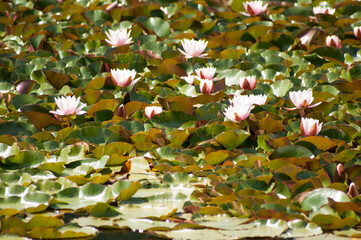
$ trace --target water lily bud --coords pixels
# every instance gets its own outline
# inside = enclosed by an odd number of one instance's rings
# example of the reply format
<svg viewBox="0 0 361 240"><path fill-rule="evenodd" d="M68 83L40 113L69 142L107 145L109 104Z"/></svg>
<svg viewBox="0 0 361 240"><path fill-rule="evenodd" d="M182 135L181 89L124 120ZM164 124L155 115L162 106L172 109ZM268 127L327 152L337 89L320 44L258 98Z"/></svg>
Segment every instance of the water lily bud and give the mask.
<svg viewBox="0 0 361 240"><path fill-rule="evenodd" d="M199 85L201 93L205 94L209 94L213 92L214 86L214 84L212 80L204 79L200 79L200 85Z"/></svg>
<svg viewBox="0 0 361 240"><path fill-rule="evenodd" d="M354 33L355 37L359 40L361 40L361 26L353 28Z"/></svg>
<svg viewBox="0 0 361 240"><path fill-rule="evenodd" d="M163 112L163 111L162 107L158 106L147 106L145 109L145 114L148 119L150 119L154 116Z"/></svg>
<svg viewBox="0 0 361 240"><path fill-rule="evenodd" d="M303 118L302 117L300 126L301 134L305 136L313 136L318 135L318 134L322 128L322 124L324 123L319 123L319 120L314 119L310 118Z"/></svg>
<svg viewBox="0 0 361 240"><path fill-rule="evenodd" d="M338 39L340 38L334 35L330 36L327 36L326 39L326 45L330 47L334 47L339 49L342 48L342 44L340 39Z"/></svg>
<svg viewBox="0 0 361 240"><path fill-rule="evenodd" d="M256 76L252 75L254 76L248 76L241 78L239 83L240 87L244 90L252 90L256 87L257 81Z"/></svg>
<svg viewBox="0 0 361 240"><path fill-rule="evenodd" d="M348 192L347 192L350 196L355 197L359 195L359 190L357 185L353 182L352 182L349 187Z"/></svg>

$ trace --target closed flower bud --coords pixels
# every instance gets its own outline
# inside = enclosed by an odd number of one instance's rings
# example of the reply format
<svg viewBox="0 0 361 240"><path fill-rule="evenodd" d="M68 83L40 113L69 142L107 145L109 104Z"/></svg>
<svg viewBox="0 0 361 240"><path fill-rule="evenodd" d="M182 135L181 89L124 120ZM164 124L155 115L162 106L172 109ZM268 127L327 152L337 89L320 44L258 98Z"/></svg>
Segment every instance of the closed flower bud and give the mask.
<svg viewBox="0 0 361 240"><path fill-rule="evenodd" d="M148 119L150 119L156 115L162 113L163 111L162 107L158 106L147 106L145 109L145 114Z"/></svg>
<svg viewBox="0 0 361 240"><path fill-rule="evenodd" d="M318 135L318 134L322 128L322 124L324 123L319 123L319 120L314 119L310 118L303 118L302 117L300 126L301 134L305 136L313 136Z"/></svg>
<svg viewBox="0 0 361 240"><path fill-rule="evenodd" d="M254 76L248 76L241 78L239 83L240 87L244 90L252 90L256 87L257 81L256 76L252 75Z"/></svg>
<svg viewBox="0 0 361 240"><path fill-rule="evenodd" d="M326 46L330 47L334 47L339 49L342 48L342 44L340 39L338 39L340 38L334 35L330 36L327 36L326 39Z"/></svg>
<svg viewBox="0 0 361 240"><path fill-rule="evenodd" d="M209 94L213 92L214 86L214 84L212 80L204 79L200 79L200 85L199 85L201 93L205 94Z"/></svg>

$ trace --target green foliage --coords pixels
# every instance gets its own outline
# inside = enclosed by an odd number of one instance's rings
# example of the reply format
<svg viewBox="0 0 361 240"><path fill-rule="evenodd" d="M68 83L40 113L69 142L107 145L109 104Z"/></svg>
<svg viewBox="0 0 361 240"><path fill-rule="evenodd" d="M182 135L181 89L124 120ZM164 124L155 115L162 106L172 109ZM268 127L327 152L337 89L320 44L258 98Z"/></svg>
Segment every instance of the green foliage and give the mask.
<svg viewBox="0 0 361 240"><path fill-rule="evenodd" d="M293 238L360 237L361 176L360 139L361 123L360 38L354 35L353 28L361 25L361 8L357 1L269 1L266 11L254 16L247 14L246 0L220 1L178 1L168 0L146 1L95 1L15 0L0 2L0 236L5 239L85 239L109 237L127 239L179 238L192 239ZM225 116L225 110L238 95L267 95L265 104L254 105L247 119L236 122ZM56 115L51 112L56 109L55 96L74 96L80 98L85 114ZM196 70L203 67L215 67L213 92L205 94L199 75L191 84L181 77L196 75ZM204 58L196 57L187 60L180 50L188 50L180 43L184 39L207 40ZM307 105L321 104L311 108L296 109L288 92L311 88L314 100ZM137 83L125 87L115 86L111 73L112 69L136 70L136 76L124 80L140 79ZM108 45L106 31L126 28L132 39L130 44L115 46ZM304 117L317 119L324 124L317 136L304 136L300 122ZM256 87L245 91L239 84L245 76L256 76ZM314 14L312 8L323 4L335 8L335 14ZM327 46L326 38L331 35L339 36L342 46ZM148 106L159 106L163 111L150 115Z"/></svg>

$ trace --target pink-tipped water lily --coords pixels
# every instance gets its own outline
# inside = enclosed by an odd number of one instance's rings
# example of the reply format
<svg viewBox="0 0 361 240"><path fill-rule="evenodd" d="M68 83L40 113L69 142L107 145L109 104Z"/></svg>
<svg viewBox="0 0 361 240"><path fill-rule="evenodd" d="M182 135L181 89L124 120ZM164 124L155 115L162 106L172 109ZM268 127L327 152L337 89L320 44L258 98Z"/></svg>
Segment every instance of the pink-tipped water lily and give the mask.
<svg viewBox="0 0 361 240"><path fill-rule="evenodd" d="M257 81L256 76L252 75L254 76L247 76L240 79L239 83L240 87L244 90L252 90L256 87L257 83Z"/></svg>
<svg viewBox="0 0 361 240"><path fill-rule="evenodd" d="M264 3L264 2L260 0L255 0L257 1L249 1L243 2L244 7L247 12L247 13L243 15L254 16L256 16L261 14L267 10L268 4L263 5Z"/></svg>
<svg viewBox="0 0 361 240"><path fill-rule="evenodd" d="M119 46L126 45L132 43L132 39L130 36L131 31L128 31L128 29L122 29L118 30L109 30L106 34L108 38L108 39L105 40L109 45L117 47Z"/></svg>
<svg viewBox="0 0 361 240"><path fill-rule="evenodd" d="M156 115L162 113L163 111L162 107L158 106L147 106L145 109L145 114L148 119L150 119Z"/></svg>
<svg viewBox="0 0 361 240"><path fill-rule="evenodd" d="M285 108L288 110L302 109L306 108L310 108L318 106L318 105L322 103L320 102L313 105L309 105L313 102L314 99L312 95L312 90L310 89L307 90L291 91L290 90L289 95L290 99L295 106L294 108Z"/></svg>
<svg viewBox="0 0 361 240"><path fill-rule="evenodd" d="M323 123L319 123L319 120L314 119L310 118L303 118L302 117L300 126L301 134L305 136L313 136L318 135L319 131L320 132Z"/></svg>
<svg viewBox="0 0 361 240"><path fill-rule="evenodd" d="M340 38L334 35L330 36L327 36L326 39L326 45L330 47L334 47L339 49L342 48L342 44L340 39L338 39Z"/></svg>
<svg viewBox="0 0 361 240"><path fill-rule="evenodd" d="M357 27L354 27L353 30L355 37L359 40L361 40L361 26Z"/></svg>
<svg viewBox="0 0 361 240"><path fill-rule="evenodd" d="M326 14L333 15L335 13L335 9L334 8L326 7L319 6L317 7L313 7L313 13L316 14Z"/></svg>
<svg viewBox="0 0 361 240"><path fill-rule="evenodd" d="M200 81L202 79L212 80L215 74L216 70L214 67L201 67L203 68L199 68L195 70L195 71L197 75L197 77Z"/></svg>
<svg viewBox="0 0 361 240"><path fill-rule="evenodd" d="M117 69L112 69L111 72L111 77L114 83L118 86L122 87L126 87L132 85L133 85L141 79L139 78L135 79L136 73L136 71L134 70L122 69L123 70Z"/></svg>
<svg viewBox="0 0 361 240"><path fill-rule="evenodd" d="M252 108L252 105L248 103L244 103L236 105L231 105L227 108L224 111L224 115L230 120L235 122L239 122L247 118L249 115Z"/></svg>
<svg viewBox="0 0 361 240"><path fill-rule="evenodd" d="M213 80L205 79L200 79L200 84L199 86L201 93L205 94L209 94L213 92L214 86Z"/></svg>
<svg viewBox="0 0 361 240"><path fill-rule="evenodd" d="M206 53L202 54L207 46L208 42L204 40L196 40L192 39L192 40L187 39L183 39L181 42L184 51L180 49L179 50L185 57L186 58L190 58L197 57L202 58L206 56L208 55Z"/></svg>
<svg viewBox="0 0 361 240"><path fill-rule="evenodd" d="M55 98L55 101L58 108L56 111L51 110L49 112L57 115L64 116L81 115L87 113L84 111L80 109L82 109L87 105L85 104L80 104L80 98L76 98L75 96L66 96L68 97L63 97Z"/></svg>

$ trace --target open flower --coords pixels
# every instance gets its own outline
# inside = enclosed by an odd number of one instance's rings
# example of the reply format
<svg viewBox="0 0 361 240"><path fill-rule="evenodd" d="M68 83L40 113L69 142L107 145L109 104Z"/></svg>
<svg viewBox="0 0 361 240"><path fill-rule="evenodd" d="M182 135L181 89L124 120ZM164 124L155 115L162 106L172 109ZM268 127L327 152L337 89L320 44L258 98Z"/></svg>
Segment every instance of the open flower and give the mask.
<svg viewBox="0 0 361 240"><path fill-rule="evenodd" d="M214 86L214 84L212 80L204 79L200 79L200 85L199 85L201 93L205 94L209 94L213 92Z"/></svg>
<svg viewBox="0 0 361 240"><path fill-rule="evenodd" d="M316 14L326 14L333 15L335 13L335 9L334 8L326 7L319 6L317 7L313 7L313 13Z"/></svg>
<svg viewBox="0 0 361 240"><path fill-rule="evenodd" d="M232 99L230 101L231 105L236 106L241 105L244 103L248 103L252 105L264 105L267 100L267 96L265 95L254 95L250 94L252 95L242 95L236 96Z"/></svg>
<svg viewBox="0 0 361 240"><path fill-rule="evenodd" d="M123 70L117 69L112 69L111 72L111 77L114 83L118 86L122 87L126 87L132 85L133 85L141 79L139 78L135 79L136 73L136 71L134 70L122 69Z"/></svg>
<svg viewBox="0 0 361 240"><path fill-rule="evenodd" d="M193 85L195 81L195 76L194 75L191 75L187 76L181 77L181 79L184 79L188 84Z"/></svg>
<svg viewBox="0 0 361 240"><path fill-rule="evenodd" d="M339 49L342 48L342 44L340 39L337 36L333 35L331 36L327 36L326 39L326 45L330 47L334 47Z"/></svg>
<svg viewBox="0 0 361 240"><path fill-rule="evenodd" d="M202 54L204 51L208 43L207 41L203 40L196 40L192 39L192 40L187 39L183 39L181 42L184 51L180 49L179 50L185 57L186 58L190 58L197 57L202 58L206 56L207 55L206 53Z"/></svg>
<svg viewBox="0 0 361 240"><path fill-rule="evenodd" d="M257 1L249 1L243 2L244 7L247 12L248 13L243 15L253 16L256 16L261 14L267 10L268 4L263 5L263 1L259 0L255 0Z"/></svg>
<svg viewBox="0 0 361 240"><path fill-rule="evenodd" d="M224 115L230 120L236 122L242 121L248 117L252 108L252 105L248 103L241 103L243 104L233 105L230 106L224 110Z"/></svg>
<svg viewBox="0 0 361 240"><path fill-rule="evenodd" d="M353 30L355 37L359 40L361 40L361 26L357 27L354 27Z"/></svg>
<svg viewBox="0 0 361 240"><path fill-rule="evenodd" d="M75 96L66 96L68 97L63 97L55 98L55 101L58 108L56 111L51 110L49 112L54 114L63 116L64 115L68 116L75 115L81 115L86 113L85 111L81 110L83 108L87 105L85 104L80 104L80 98L76 98Z"/></svg>
<svg viewBox="0 0 361 240"><path fill-rule="evenodd" d="M128 29L121 29L119 30L109 30L109 32L106 32L107 37L109 38L105 40L105 41L112 46L119 47L117 46L126 45L132 43L132 39L130 36L131 31L128 32Z"/></svg>
<svg viewBox="0 0 361 240"><path fill-rule="evenodd" d="M204 68L199 68L195 70L195 71L197 75L197 77L199 80L204 79L212 80L215 74L216 70L214 67L202 67Z"/></svg>
<svg viewBox="0 0 361 240"><path fill-rule="evenodd" d="M154 116L163 112L163 111L162 107L158 106L147 106L145 109L145 114L148 119L150 119Z"/></svg>
<svg viewBox="0 0 361 240"><path fill-rule="evenodd" d="M256 76L252 75L254 76L247 76L240 79L239 83L240 87L244 90L252 90L256 87L257 81Z"/></svg>
<svg viewBox="0 0 361 240"><path fill-rule="evenodd" d="M312 90L310 89L306 90L300 91L302 90L297 91L293 91L289 92L289 95L290 99L292 102L296 107L292 108L285 108L288 110L302 109L306 108L310 108L318 106L318 105L322 103L320 102L313 105L308 105L311 104L314 98L312 96Z"/></svg>
<svg viewBox="0 0 361 240"><path fill-rule="evenodd" d="M302 117L300 126L301 134L305 136L313 136L317 135L320 131L323 123L319 123L319 120L314 119L310 118L303 118Z"/></svg>

